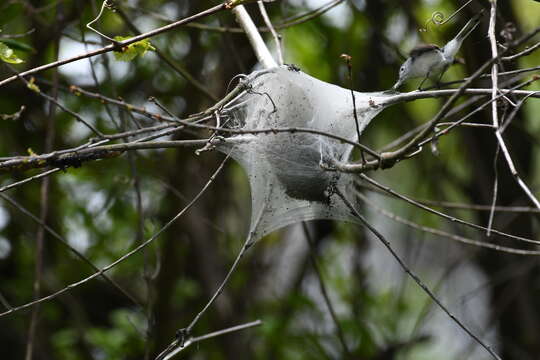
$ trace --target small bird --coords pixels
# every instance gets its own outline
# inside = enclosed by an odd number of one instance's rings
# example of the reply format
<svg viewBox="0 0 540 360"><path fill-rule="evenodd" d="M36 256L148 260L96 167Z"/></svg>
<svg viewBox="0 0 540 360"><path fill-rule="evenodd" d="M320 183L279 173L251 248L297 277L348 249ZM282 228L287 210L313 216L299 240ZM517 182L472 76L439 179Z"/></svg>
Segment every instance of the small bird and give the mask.
<svg viewBox="0 0 540 360"><path fill-rule="evenodd" d="M438 83L447 69L454 61L454 57L460 48L462 43L465 39L477 26L483 13L483 10L468 21L455 37L446 44L442 49L435 44L419 45L410 52L410 55L402 65L399 71L399 79L391 89L396 91L406 80L417 78L423 78L418 89L422 91L422 85L428 78L433 79Z"/></svg>

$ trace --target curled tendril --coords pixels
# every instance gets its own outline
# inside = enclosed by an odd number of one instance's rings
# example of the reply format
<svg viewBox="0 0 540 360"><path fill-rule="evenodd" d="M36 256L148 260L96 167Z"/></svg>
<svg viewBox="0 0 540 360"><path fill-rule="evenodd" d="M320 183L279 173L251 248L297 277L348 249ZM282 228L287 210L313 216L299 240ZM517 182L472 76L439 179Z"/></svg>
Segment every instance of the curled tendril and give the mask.
<svg viewBox="0 0 540 360"><path fill-rule="evenodd" d="M446 19L443 13L439 11L435 11L431 16L425 23L424 27L419 29L420 32L427 32L428 28L428 24L431 22L435 25L439 26L444 24L451 20L453 18L463 9L470 3L473 1L469 0Z"/></svg>
<svg viewBox="0 0 540 360"><path fill-rule="evenodd" d="M428 28L429 23L431 22L436 25L438 26L442 25L447 22L450 18L446 20L445 21L445 17L443 13L439 11L435 11L431 16L432 17L425 22L425 26L418 31L422 32L426 32Z"/></svg>
<svg viewBox="0 0 540 360"><path fill-rule="evenodd" d="M449 20L444 21L444 15L441 11L437 11L432 14L431 20L434 24L439 25L445 24L444 23Z"/></svg>

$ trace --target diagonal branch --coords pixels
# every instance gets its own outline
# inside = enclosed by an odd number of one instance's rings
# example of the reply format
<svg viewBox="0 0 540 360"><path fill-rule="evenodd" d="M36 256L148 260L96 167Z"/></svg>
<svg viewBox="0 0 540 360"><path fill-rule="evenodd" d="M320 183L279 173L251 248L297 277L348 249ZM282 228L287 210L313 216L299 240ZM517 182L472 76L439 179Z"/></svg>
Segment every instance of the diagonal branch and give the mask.
<svg viewBox="0 0 540 360"><path fill-rule="evenodd" d="M499 245L488 242L475 240L441 230L422 225L401 217L378 206L364 195L359 192L355 192L356 196L357 196L377 212L388 218L405 225L416 230L427 233L454 241L469 245L487 248L492 250L516 255L535 256L540 256L540 251L534 250L523 250Z"/></svg>
<svg viewBox="0 0 540 360"><path fill-rule="evenodd" d="M365 219L337 187L335 190L337 194L358 220L383 244L400 266L416 283L438 306L444 312L464 331L490 354L495 360L502 360L500 356L495 353L491 346L485 343L477 336L462 322L454 315L449 310L438 298L408 266L403 261L393 248L388 240Z"/></svg>
<svg viewBox="0 0 540 360"><path fill-rule="evenodd" d="M324 300L333 321L336 327L338 338L341 344L343 351L346 356L345 358L350 358L351 354L345 339L344 333L342 328L337 317L337 315L331 301L326 288L321 271L318 264L314 247L313 240L310 233L308 228L306 222L302 222L302 226L305 236L306 241L308 242L309 248L310 259L318 280L320 289Z"/></svg>
<svg viewBox="0 0 540 360"><path fill-rule="evenodd" d="M209 333L201 336L195 337L191 337L184 342L183 346L178 346L176 343L174 346L170 346L165 350L161 353L160 353L156 359L160 359L167 360L173 358L177 354L185 349L189 346L201 341L220 336L233 332L244 330L253 327L262 325L262 321L257 320L245 324L239 325Z"/></svg>
<svg viewBox="0 0 540 360"><path fill-rule="evenodd" d="M206 87L192 75L182 66L170 58L161 50L154 45L157 56L175 71L183 77L192 85L203 94L215 102L219 99ZM117 7L116 11L132 32L138 35L142 34L141 32L134 24L127 15L122 9L121 7Z"/></svg>
<svg viewBox="0 0 540 360"><path fill-rule="evenodd" d="M44 222L44 221L7 195L0 193L0 197L5 201L27 216L35 222L49 234L57 240L83 262L90 266L95 271L99 271L99 268L92 262L86 256L70 245L68 241L57 232ZM102 274L103 279L118 290L139 308L143 308L142 304L133 296L106 274Z"/></svg>
<svg viewBox="0 0 540 360"><path fill-rule="evenodd" d="M456 217L450 216L442 212L433 209L423 204L397 192L388 187L377 182L364 174L360 174L359 176L366 181L377 188L391 195L426 211L446 219L446 220L463 225L467 226L476 230L484 232L488 229L483 226L468 222ZM527 238L506 233L493 229L492 228L491 232L506 238L537 245L540 245L540 241Z"/></svg>
<svg viewBox="0 0 540 360"><path fill-rule="evenodd" d="M161 34L191 22L216 13L224 10L228 7L223 3L175 22L128 39L82 54L66 59L53 62L30 69L20 73L18 76L26 76L54 68L80 60L117 50L139 41ZM17 79L17 76L12 76L1 81L0 82L0 86L5 85Z"/></svg>
<svg viewBox="0 0 540 360"><path fill-rule="evenodd" d="M239 5L232 10L235 15L238 22L244 30L253 48L258 59L261 63L265 69L273 68L278 66L267 47L265 43L253 22L251 18L245 9L243 5Z"/></svg>
<svg viewBox="0 0 540 360"><path fill-rule="evenodd" d="M509 167L510 172L518 184L529 199L536 207L540 209L540 202L521 178L518 173L515 166L506 144L502 136L499 126L497 107L496 101L492 101L492 120L495 131L495 135L499 146ZM496 16L497 0L490 0L491 4L491 13L488 34L490 41L492 55L492 59L496 60L500 57L498 53L495 35L495 26ZM498 64L494 61L491 69L492 89L492 100L497 96L498 86ZM493 206L495 206L495 196L494 198Z"/></svg>
<svg viewBox="0 0 540 360"><path fill-rule="evenodd" d="M227 156L212 175L208 181L194 198L179 212L153 235L147 240L125 254L116 260L87 277L71 284L49 295L19 306L13 307L6 311L0 313L0 317L5 316L24 309L30 308L38 304L54 299L63 294L73 289L82 285L99 276L103 276L107 271L119 264L140 251L149 245L155 240L177 220L187 212L199 199L213 182L219 173L220 173L229 157Z"/></svg>
<svg viewBox="0 0 540 360"><path fill-rule="evenodd" d="M468 92L467 89L472 83L476 79L481 76L486 69L500 59L500 57L512 48L521 44L540 32L540 26L536 29L515 41L507 48L496 56L493 57L482 65L456 90L451 90L452 95L445 103L438 112L417 135L401 148L395 151L387 152L383 153L380 160L372 161L365 164L335 164L335 169L339 171L359 173L367 170L371 170L381 168L388 168L393 166L399 161L419 151L420 149L419 142L426 138L434 130L437 125L446 115L451 110L451 106L455 103L460 96ZM398 94L391 96L384 100L384 105L394 104L401 101L411 95L408 94ZM413 97L417 96L421 97L423 92L413 92Z"/></svg>

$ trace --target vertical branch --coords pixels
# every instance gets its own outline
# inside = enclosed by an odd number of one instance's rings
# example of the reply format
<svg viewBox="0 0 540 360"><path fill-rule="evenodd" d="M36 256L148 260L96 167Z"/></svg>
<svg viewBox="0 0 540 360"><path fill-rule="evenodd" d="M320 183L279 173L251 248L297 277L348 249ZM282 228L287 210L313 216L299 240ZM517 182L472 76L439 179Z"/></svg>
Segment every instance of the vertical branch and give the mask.
<svg viewBox="0 0 540 360"><path fill-rule="evenodd" d="M497 99L498 85L498 62L493 62L491 69L492 90L491 94L492 104L491 102L492 115L492 124L497 135L499 131L499 126L497 104L496 97ZM496 14L497 0L490 0L491 2L490 19L488 33L493 58L497 58L498 54L497 45L495 35ZM490 237L492 224L494 214L494 210L496 205L498 188L497 173L497 162L499 151L499 145L497 149L494 162L495 178L492 200L492 207L490 212L486 235Z"/></svg>
<svg viewBox="0 0 540 360"><path fill-rule="evenodd" d="M244 30L252 46L259 61L260 61L264 68L268 69L277 67L278 66L261 36L248 13L245 9L243 5L239 5L232 9L232 11L236 16L237 21L241 26Z"/></svg>
<svg viewBox="0 0 540 360"><path fill-rule="evenodd" d="M42 182L40 188L40 223L36 236L35 277L33 287L34 299L39 299L41 296L41 284L43 275L45 227L49 210L49 201L50 177L45 177ZM36 336L40 312L40 306L39 304L32 309L30 324L28 332L28 338L26 346L25 360L32 360L33 356ZM55 110L55 102L49 102L48 114L45 126L45 140L44 149L46 153L52 151L55 137L55 126L54 122ZM53 89L52 97L57 101L58 95L58 72L56 67L53 73ZM54 44L54 50L56 58L58 58L59 42L58 38ZM59 18L61 2L56 6L56 17ZM54 26L55 32L59 32L58 26Z"/></svg>
<svg viewBox="0 0 540 360"><path fill-rule="evenodd" d="M357 141L360 142L360 136L361 136L358 117L357 113L356 102L353 86L352 63L351 64L352 57L347 54L341 54L341 58L345 60L347 65L348 73L350 84L350 88L352 100L353 108L353 114L355 122L357 137ZM364 152L360 151L363 165L366 163Z"/></svg>
<svg viewBox="0 0 540 360"><path fill-rule="evenodd" d="M136 244L140 244L144 243L144 210L142 204L142 198L140 180L137 165L137 154L131 152L127 154L131 170L133 183L133 188L135 195L135 204L137 216ZM152 288L152 280L153 280L149 266L149 252L148 248L144 248L143 253L144 260L143 271L143 278L146 285L146 306L147 330L145 333L145 342L146 346L144 359L146 360L150 358L150 346L148 346L152 331Z"/></svg>
<svg viewBox="0 0 540 360"><path fill-rule="evenodd" d="M540 202L519 175L513 162L512 158L504 140L499 125L497 107L496 101L492 101L492 122L495 129L495 135L501 150L504 156L510 171L517 183L522 189L526 195L535 206L540 209ZM492 100L497 97L498 89L498 66L497 62L500 57L498 53L495 33L495 29L497 5L497 0L490 0L491 4L490 20L488 32L488 36L490 40L492 55L491 80L492 78Z"/></svg>
<svg viewBox="0 0 540 360"><path fill-rule="evenodd" d="M488 33L492 54L492 58L497 58L498 56L497 44L495 35L495 31L497 4L497 0L490 0L491 4L490 19ZM494 61L491 67L492 93L491 99L493 100L497 97L498 87L498 62ZM497 101L492 101L492 121L493 125L496 130L496 132L499 127L498 115L497 106Z"/></svg>
<svg viewBox="0 0 540 360"><path fill-rule="evenodd" d="M493 193L491 206L489 214L488 224L486 232L486 236L490 237L493 223L494 215L495 211L498 192L498 170L497 166L500 150L500 146L497 144L496 152L494 158L493 164L494 174Z"/></svg>
<svg viewBox="0 0 540 360"><path fill-rule="evenodd" d="M271 22L264 5L263 1L259 0L258 3L259 9L264 20L266 25L270 31L273 37L276 44L276 48L278 57L278 63L280 66L284 64L282 49L281 36L276 31L272 23Z"/></svg>
<svg viewBox="0 0 540 360"><path fill-rule="evenodd" d="M304 221L302 225L306 240L308 242L309 248L310 259L318 280L320 289L330 314L334 323L336 327L337 335L343 349L343 351L346 356L346 358L350 358L350 352L346 342L344 334L337 317L336 313L332 304L325 285L323 279L322 274L319 268L315 254L314 244L308 229L306 222Z"/></svg>

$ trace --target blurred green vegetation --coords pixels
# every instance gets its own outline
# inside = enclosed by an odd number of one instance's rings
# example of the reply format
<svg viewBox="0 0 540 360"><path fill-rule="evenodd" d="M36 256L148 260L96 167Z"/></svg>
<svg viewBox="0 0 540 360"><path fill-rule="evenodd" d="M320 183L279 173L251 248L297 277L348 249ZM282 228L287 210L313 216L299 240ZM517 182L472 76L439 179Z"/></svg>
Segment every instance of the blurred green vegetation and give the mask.
<svg viewBox="0 0 540 360"><path fill-rule="evenodd" d="M187 325L215 290L240 248L249 222L249 187L242 169L231 161L198 203L144 251L106 272L143 306L138 306L100 277L40 306L33 359L149 359L167 346L178 329ZM117 158L89 162L50 177L47 224L98 267L110 264L159 230L194 197L223 159L213 151L195 157L193 149L140 150ZM193 330L196 336L257 319L264 321L262 326L204 341L185 350L186 359L347 359L319 291L307 248L296 243L305 241L282 229L259 242L242 262L223 295ZM418 42L445 43L487 1L475 1L445 26L428 25L428 32L418 32L436 10L448 16L464 2L452 0L380 1L345 1L326 14L280 31L284 42L285 63L293 63L312 76L343 87L351 87L341 53L352 55L354 89L361 91L379 91L391 88L404 55ZM367 255L378 244L368 238L361 227L318 221L312 225L317 258L351 354L349 359L453 359L457 352L446 350L431 316L424 314L427 296L404 276L395 284L377 281L387 264L371 268ZM151 95L179 118L205 109L214 102L152 52L141 51L128 62L119 62L111 53L34 75L39 88L107 134L155 125L154 121L79 94L69 92L70 84L136 105L158 110L147 100ZM490 205L494 178L493 159L496 145L491 131L477 128L460 128L439 140L437 157L426 148L418 157L370 175L397 191L415 198ZM51 0L6 0L0 4L0 46L6 46L24 63L0 66L1 80L18 72L108 44L84 27L99 11L101 1ZM489 327L497 330L498 346L505 359L532 359L540 353L540 293L537 288L540 271L533 259L469 247L458 247L462 258L488 279L490 299L476 306L490 307L495 317ZM36 252L37 223L6 202L0 202L6 222L0 221L0 242L10 244L6 253L0 253L0 294L12 307L34 300L35 259L43 257L41 296L50 294L93 273L92 269L49 234L45 234L43 254ZM204 30L186 26L152 38L150 42L218 98L223 96L232 77L256 68L256 59L244 34ZM0 120L0 157L26 155L29 148L39 154L47 151L47 138L55 150L76 147L94 135L70 115L49 104L18 80L0 88L0 114L13 114L25 105L21 118ZM407 262L433 287L444 281L439 272L448 269L452 251L445 251L449 240L384 222L381 216L367 208L363 210L400 250ZM538 195L540 174L538 144L540 102L531 98L514 118L505 135L521 175ZM376 150L435 116L445 99L425 99L394 106L381 113L363 135L362 142ZM116 0L116 5L143 32L165 24L147 11L175 20L214 6L218 1ZM32 309L0 317L0 347L6 359L23 359L26 349ZM507 22L515 25L515 38L540 25L540 4L529 0L499 1L497 36ZM459 51L465 63L454 65L444 76L445 82L466 76L491 57L486 35L487 19ZM456 226L396 200L373 194L370 198L388 210L420 224L481 240L485 236ZM538 239L538 220L529 214L499 214L494 221L502 231ZM499 165L499 205L530 205L501 159ZM266 6L274 23L313 9L323 1L282 0ZM41 205L41 181L33 181L5 193L39 217ZM111 37L134 35L119 14L107 10L94 27ZM232 13L222 12L200 21L212 27L236 27ZM437 249L432 262L433 270L415 262L414 250L425 246ZM504 71L540 65L539 50L515 62L504 64ZM487 212L447 209L448 214L486 225ZM37 174L40 170L0 174L0 187ZM470 121L491 123L489 107ZM263 24L255 4L247 6L257 24ZM500 112L507 115L513 107L500 103ZM193 138L193 134L174 134L175 139ZM478 81L474 87L489 87L489 81ZM418 84L412 81L403 90L415 90ZM488 241L507 245L494 235ZM538 81L525 90L540 90ZM523 81L539 71L523 74ZM478 351L474 358L488 358Z"/></svg>

